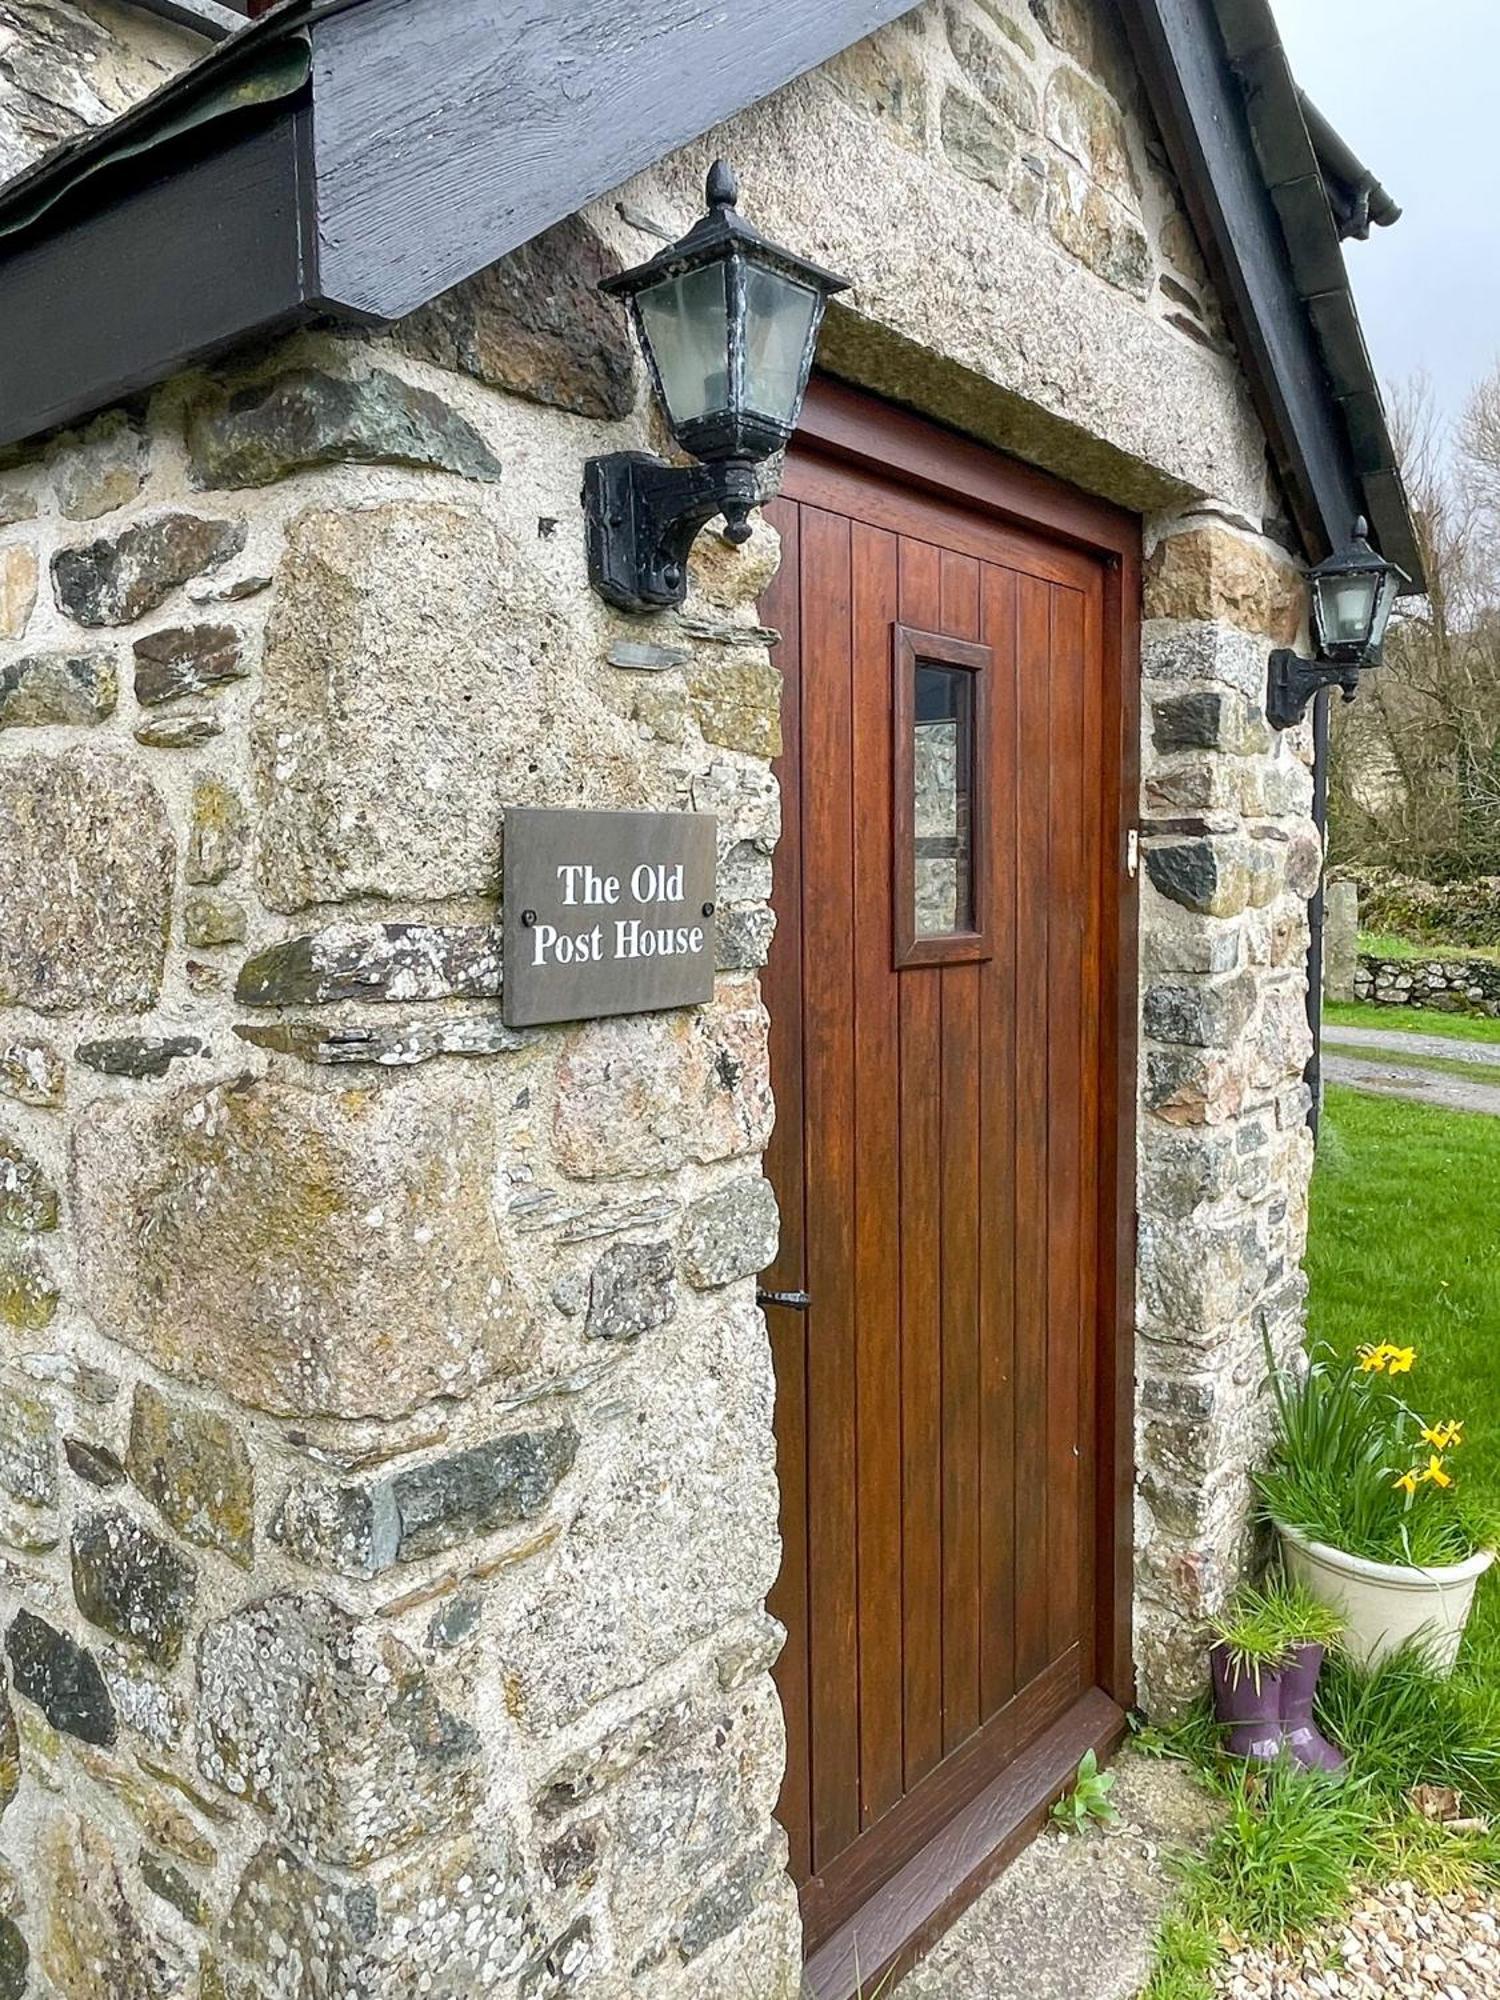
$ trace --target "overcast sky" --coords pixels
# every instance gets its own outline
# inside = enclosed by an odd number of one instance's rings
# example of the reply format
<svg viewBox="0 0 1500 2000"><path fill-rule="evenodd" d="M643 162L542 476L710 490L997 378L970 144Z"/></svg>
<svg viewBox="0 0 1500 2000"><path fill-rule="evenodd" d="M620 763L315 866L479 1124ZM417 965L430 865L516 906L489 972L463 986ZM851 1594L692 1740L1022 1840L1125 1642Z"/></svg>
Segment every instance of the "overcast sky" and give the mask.
<svg viewBox="0 0 1500 2000"><path fill-rule="evenodd" d="M1426 370L1445 413L1458 415L1470 386L1500 360L1500 0L1272 0L1298 80L1405 211L1397 225L1345 246L1376 368L1386 383Z"/></svg>

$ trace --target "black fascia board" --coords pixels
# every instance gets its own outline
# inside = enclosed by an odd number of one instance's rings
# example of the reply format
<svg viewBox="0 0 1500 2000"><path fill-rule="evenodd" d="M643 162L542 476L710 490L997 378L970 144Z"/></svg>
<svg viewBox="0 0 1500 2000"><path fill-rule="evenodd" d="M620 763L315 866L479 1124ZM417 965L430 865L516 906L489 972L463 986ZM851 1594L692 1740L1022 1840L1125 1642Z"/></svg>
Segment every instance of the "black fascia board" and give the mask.
<svg viewBox="0 0 1500 2000"><path fill-rule="evenodd" d="M311 170L311 114L306 31L320 0L303 0L226 41L110 125L63 144L0 190L0 445L10 445L76 421L245 341L281 333L316 315L315 230Z"/></svg>
<svg viewBox="0 0 1500 2000"><path fill-rule="evenodd" d="M140 11L150 13L172 24L192 31L213 42L221 42L247 26L248 16L215 0L127 0Z"/></svg>
<svg viewBox="0 0 1500 2000"><path fill-rule="evenodd" d="M209 144L191 146L151 175L114 188L109 198L68 216L62 229L22 238L0 256L0 443L13 443L79 420L232 346L289 329L310 316L299 164L305 145L306 108L291 108L232 131L215 131Z"/></svg>
<svg viewBox="0 0 1500 2000"><path fill-rule="evenodd" d="M1361 338L1353 355L1347 316L1337 316L1336 373L1311 304L1349 290L1336 222L1299 100L1266 0L1121 0L1150 100L1231 329L1294 521L1308 556L1318 559L1346 541L1356 515L1367 515L1380 550L1408 574L1413 590L1422 587L1421 562L1371 364Z"/></svg>

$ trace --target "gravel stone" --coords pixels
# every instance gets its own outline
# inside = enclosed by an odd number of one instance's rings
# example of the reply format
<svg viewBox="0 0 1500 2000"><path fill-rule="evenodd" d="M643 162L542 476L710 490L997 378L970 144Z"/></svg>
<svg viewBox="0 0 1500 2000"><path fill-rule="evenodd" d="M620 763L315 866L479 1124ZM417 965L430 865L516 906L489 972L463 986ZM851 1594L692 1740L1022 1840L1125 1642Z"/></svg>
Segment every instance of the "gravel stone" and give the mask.
<svg viewBox="0 0 1500 2000"><path fill-rule="evenodd" d="M1213 1975L1213 1992L1230 2000L1489 2000L1500 1991L1500 1899L1469 1888L1431 1897L1406 1881L1397 1881L1369 1895L1343 1920L1326 1927L1298 1946L1232 1952Z"/></svg>
<svg viewBox="0 0 1500 2000"><path fill-rule="evenodd" d="M321 1005L350 999L397 1002L497 998L501 980L501 940L499 931L487 925L347 924L276 944L246 961L237 981L236 999L245 1006Z"/></svg>
<svg viewBox="0 0 1500 2000"><path fill-rule="evenodd" d="M356 380L307 369L288 372L271 382L234 391L212 390L190 417L188 441L193 477L203 487L240 488L270 484L301 468L338 463L407 465L445 470L483 481L499 480L502 468L477 432L438 396L378 369Z"/></svg>
<svg viewBox="0 0 1500 2000"><path fill-rule="evenodd" d="M134 644L136 700L143 706L153 706L205 692L247 676L248 670L243 658L240 635L233 626L213 624L170 628L137 639Z"/></svg>
<svg viewBox="0 0 1500 2000"><path fill-rule="evenodd" d="M619 1243L604 1253L592 1275L586 1334L589 1338L615 1342L632 1341L668 1323L677 1311L677 1292L671 1245L665 1241L651 1244Z"/></svg>
<svg viewBox="0 0 1500 2000"><path fill-rule="evenodd" d="M90 1041L80 1044L75 1052L78 1060L101 1073L140 1080L166 1075L175 1060L206 1054L205 1044L195 1037L183 1036L165 1037L125 1036Z"/></svg>

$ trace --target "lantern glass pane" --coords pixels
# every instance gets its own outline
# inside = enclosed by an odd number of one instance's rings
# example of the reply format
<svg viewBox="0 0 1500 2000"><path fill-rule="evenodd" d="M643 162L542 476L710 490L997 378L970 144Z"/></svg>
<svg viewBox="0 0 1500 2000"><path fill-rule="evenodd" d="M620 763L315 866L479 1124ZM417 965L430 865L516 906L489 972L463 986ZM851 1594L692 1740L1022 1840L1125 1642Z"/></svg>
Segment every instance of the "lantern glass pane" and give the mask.
<svg viewBox="0 0 1500 2000"><path fill-rule="evenodd" d="M665 280L638 293L636 303L644 339L648 345L660 379L669 419L676 427L730 407L728 363L728 313L725 264L714 262Z"/></svg>
<svg viewBox="0 0 1500 2000"><path fill-rule="evenodd" d="M789 432L795 420L805 386L804 373L819 296L814 290L764 266L748 263L745 273L745 407L784 426Z"/></svg>
<svg viewBox="0 0 1500 2000"><path fill-rule="evenodd" d="M1367 570L1320 578L1315 587L1320 637L1327 648L1368 645L1374 622L1376 601L1381 579L1379 573Z"/></svg>

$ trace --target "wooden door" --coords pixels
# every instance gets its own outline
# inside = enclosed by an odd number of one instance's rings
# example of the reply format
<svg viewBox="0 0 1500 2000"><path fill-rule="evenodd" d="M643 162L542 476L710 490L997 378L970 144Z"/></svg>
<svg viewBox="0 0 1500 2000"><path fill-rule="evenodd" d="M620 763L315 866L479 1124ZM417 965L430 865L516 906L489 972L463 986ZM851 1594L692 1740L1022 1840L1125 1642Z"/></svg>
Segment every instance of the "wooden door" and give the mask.
<svg viewBox="0 0 1500 2000"><path fill-rule="evenodd" d="M1118 1729L1129 1678L1121 1549L1128 1339L1120 1325L1128 1215L1120 1082L1131 898L1121 850L1128 735L1123 605L1136 540L1130 522L882 406L819 387L771 517L784 538L783 568L765 606L784 673L783 834L774 869L778 929L767 981L778 1119L769 1167L783 1208L782 1250L764 1285L810 1305L767 1304L777 1364L784 1568L772 1606L789 1630L779 1678L788 1725L789 1767L781 1811L803 1900L814 1990L843 2000L857 1952L868 1980L992 1866L1083 1753Z"/></svg>

